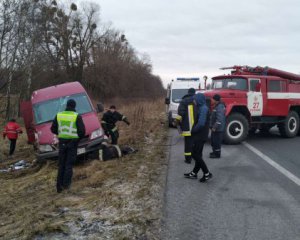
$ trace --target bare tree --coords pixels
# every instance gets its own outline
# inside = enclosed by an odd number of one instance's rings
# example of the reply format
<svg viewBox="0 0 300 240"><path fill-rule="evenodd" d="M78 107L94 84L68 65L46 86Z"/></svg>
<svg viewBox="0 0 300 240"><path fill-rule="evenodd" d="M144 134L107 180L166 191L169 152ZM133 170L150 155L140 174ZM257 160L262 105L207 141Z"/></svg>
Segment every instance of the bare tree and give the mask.
<svg viewBox="0 0 300 240"><path fill-rule="evenodd" d="M0 45L1 57L0 61L2 70L6 73L4 77L6 86L6 105L5 112L6 118L10 118L11 100L11 92L13 81L13 77L15 72L17 71L18 65L16 64L18 60L18 50L21 44L22 39L21 34L24 30L26 20L23 11L22 4L18 4L17 1L9 0L3 1L1 7L2 13L1 17L3 26L1 33L1 47Z"/></svg>
<svg viewBox="0 0 300 240"><path fill-rule="evenodd" d="M160 78L153 75L151 62L148 56L140 56L130 44L124 33L103 24L99 19L99 7L93 3L80 7L73 3L65 8L62 0L3 0L0 3L0 95L5 101L5 107L4 112L7 118L11 115L11 95L17 96L21 99L28 99L32 90L69 81L80 81L94 96L111 97L117 96L124 97L147 97L162 94L163 90Z"/></svg>

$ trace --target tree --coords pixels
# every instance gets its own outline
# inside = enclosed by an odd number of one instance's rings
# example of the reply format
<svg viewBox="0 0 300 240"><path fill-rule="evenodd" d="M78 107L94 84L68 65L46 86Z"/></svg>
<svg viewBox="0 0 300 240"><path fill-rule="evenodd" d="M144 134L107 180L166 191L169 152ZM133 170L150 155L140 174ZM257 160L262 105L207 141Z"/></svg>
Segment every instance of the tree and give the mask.
<svg viewBox="0 0 300 240"><path fill-rule="evenodd" d="M6 119L13 115L17 112L11 108L15 105L11 103L12 96L18 96L20 100L29 99L33 90L70 81L79 81L96 97L106 98L118 96L123 97L151 97L164 93L160 78L152 74L152 65L149 57L143 54L142 58L130 44L125 34L109 26L105 26L99 19L99 7L95 4L89 4L79 8L74 2L67 7L62 6L63 1L47 0L1 0L0 5L0 97L5 100L5 106L0 112L5 113Z"/></svg>

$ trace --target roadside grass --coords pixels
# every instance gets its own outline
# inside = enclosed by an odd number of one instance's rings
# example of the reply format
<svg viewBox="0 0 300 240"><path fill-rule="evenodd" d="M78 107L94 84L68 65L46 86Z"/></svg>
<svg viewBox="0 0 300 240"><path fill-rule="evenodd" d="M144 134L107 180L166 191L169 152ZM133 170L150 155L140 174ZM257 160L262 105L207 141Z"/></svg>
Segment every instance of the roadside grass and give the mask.
<svg viewBox="0 0 300 240"><path fill-rule="evenodd" d="M55 190L55 184L57 169L55 161L49 161L42 165L35 164L32 168L25 170L8 173L0 173L1 190L0 201L0 239L160 239L160 225L165 174L167 164L164 144L167 142L167 128L165 118L163 101L159 99L151 102L132 103L118 107L120 112L125 114L131 122L130 126L120 122L120 145L126 144L138 149L138 152L118 159L104 162L97 160L89 160L75 165L72 186L70 191L57 194ZM33 151L26 143L25 133L18 142L16 155L13 160L5 161L0 164L0 168L21 159L34 160ZM1 144L1 152L7 151L7 144Z"/></svg>

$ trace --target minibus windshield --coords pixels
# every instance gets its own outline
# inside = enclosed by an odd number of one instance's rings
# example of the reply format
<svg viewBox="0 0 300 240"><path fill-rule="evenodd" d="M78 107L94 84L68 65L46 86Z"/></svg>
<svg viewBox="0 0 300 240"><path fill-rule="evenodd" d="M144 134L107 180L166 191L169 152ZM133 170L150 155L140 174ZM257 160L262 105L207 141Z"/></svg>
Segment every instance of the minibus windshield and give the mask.
<svg viewBox="0 0 300 240"><path fill-rule="evenodd" d="M35 124L41 124L47 122L52 121L58 112L64 111L66 108L67 101L70 99L74 99L76 103L76 112L80 114L84 114L93 111L93 110L88 97L85 93L79 93L81 94L76 94L68 96L63 96L59 98L49 100L37 103L33 105L34 116Z"/></svg>

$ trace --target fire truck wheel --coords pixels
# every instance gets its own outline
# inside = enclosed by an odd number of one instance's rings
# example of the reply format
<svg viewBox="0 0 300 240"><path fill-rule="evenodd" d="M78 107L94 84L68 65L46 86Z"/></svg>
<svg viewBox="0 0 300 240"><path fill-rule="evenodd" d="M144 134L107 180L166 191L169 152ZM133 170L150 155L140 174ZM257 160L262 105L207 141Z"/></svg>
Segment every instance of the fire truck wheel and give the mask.
<svg viewBox="0 0 300 240"><path fill-rule="evenodd" d="M229 115L227 119L227 122L224 137L224 143L229 144L237 144L243 141L247 136L249 129L249 124L245 116L239 113L234 113L230 115Z"/></svg>
<svg viewBox="0 0 300 240"><path fill-rule="evenodd" d="M285 119L284 122L279 125L278 126L280 133L282 137L290 138L294 137L298 134L299 126L299 117L298 113L294 111L290 111L288 115Z"/></svg>

